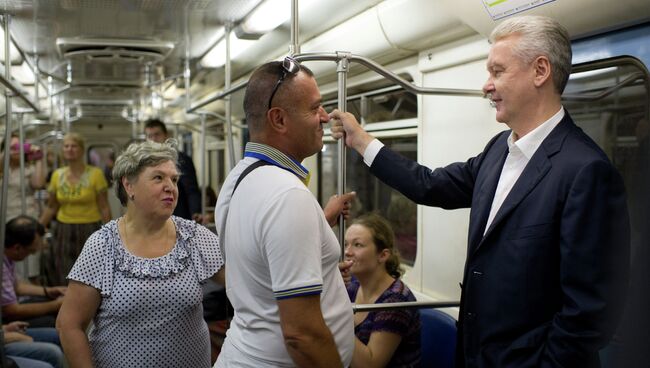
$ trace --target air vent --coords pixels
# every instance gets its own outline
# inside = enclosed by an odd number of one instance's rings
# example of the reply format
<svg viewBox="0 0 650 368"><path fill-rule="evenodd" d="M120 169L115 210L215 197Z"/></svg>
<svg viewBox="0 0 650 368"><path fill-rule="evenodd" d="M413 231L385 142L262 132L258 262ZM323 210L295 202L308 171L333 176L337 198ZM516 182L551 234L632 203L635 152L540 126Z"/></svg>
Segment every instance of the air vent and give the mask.
<svg viewBox="0 0 650 368"><path fill-rule="evenodd" d="M166 58L174 48L174 44L170 42L143 40L117 39L70 38L58 38L56 42L59 54L63 58L70 59L83 58L90 62L107 62L114 63L119 62L128 63L159 62Z"/></svg>

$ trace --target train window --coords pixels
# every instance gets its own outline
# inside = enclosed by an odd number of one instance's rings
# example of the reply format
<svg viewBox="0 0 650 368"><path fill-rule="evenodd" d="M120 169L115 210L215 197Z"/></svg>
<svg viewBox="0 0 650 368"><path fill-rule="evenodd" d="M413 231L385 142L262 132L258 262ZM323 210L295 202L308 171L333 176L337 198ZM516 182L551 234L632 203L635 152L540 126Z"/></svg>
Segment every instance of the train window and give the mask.
<svg viewBox="0 0 650 368"><path fill-rule="evenodd" d="M650 207L650 123L650 77L646 68L639 60L629 57L602 60L574 66L573 71L563 96L563 104L578 125L600 145L623 176L627 190L632 232L632 248L633 256L638 246L646 246L650 241L650 228L645 225Z"/></svg>
<svg viewBox="0 0 650 368"><path fill-rule="evenodd" d="M347 110L357 116L361 124L367 124L406 119L417 118L417 96L414 94L405 90L400 86L388 86L388 87L356 91L353 87L348 91L347 106ZM325 96L330 98L323 103L324 108L329 112L338 107L338 102L336 98L332 96ZM412 78L403 76L405 79L409 80Z"/></svg>
<svg viewBox="0 0 650 368"><path fill-rule="evenodd" d="M384 184L370 173L361 156L352 150L348 150L346 155L347 161L346 191L357 191L357 199L352 208L351 219L369 212L376 212L387 218L392 225L396 235L396 246L399 251L403 263L410 266L414 264L417 248L417 206L401 194ZM330 196L336 193L336 189L338 173L337 169L338 155L337 142L330 141L325 143L323 149L319 155L320 166L319 181L319 194L321 203L326 203ZM413 160L417 160L417 136L413 134L398 136L381 137L383 143L395 151Z"/></svg>

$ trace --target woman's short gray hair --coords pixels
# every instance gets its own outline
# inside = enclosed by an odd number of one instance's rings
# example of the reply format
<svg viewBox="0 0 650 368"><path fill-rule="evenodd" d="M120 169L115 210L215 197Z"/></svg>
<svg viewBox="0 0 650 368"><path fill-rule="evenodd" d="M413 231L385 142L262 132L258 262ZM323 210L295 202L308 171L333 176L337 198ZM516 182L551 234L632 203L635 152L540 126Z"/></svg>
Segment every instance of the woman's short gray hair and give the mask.
<svg viewBox="0 0 650 368"><path fill-rule="evenodd" d="M567 84L571 70L572 53L570 39L568 32L560 23L549 17L528 15L510 18L496 26L490 35L489 40L491 44L510 35L517 35L521 37L512 51L524 62L529 63L539 56L543 55L549 58L552 70L552 77L556 90L561 94Z"/></svg>
<svg viewBox="0 0 650 368"><path fill-rule="evenodd" d="M176 140L172 139L168 139L163 143L158 143L151 141L147 141L139 143L133 143L123 152L116 159L112 172L113 179L117 181L116 192L118 198L123 206L127 206L128 196L121 180L124 176L130 181L135 181L141 172L147 167L156 166L167 161L171 161L178 167L178 153L176 149Z"/></svg>

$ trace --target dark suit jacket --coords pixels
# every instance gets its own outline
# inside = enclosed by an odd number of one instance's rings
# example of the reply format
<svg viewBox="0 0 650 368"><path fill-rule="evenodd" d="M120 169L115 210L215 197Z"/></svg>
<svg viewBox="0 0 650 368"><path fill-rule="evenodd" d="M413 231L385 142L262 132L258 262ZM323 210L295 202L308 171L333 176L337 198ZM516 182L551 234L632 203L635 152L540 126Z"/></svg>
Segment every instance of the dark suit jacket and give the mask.
<svg viewBox="0 0 650 368"><path fill-rule="evenodd" d="M465 162L452 164L432 171L383 147L370 168L373 174L417 203L450 209L471 207L467 255L462 287L456 365L474 367L599 367L598 352L611 338L621 312L628 275L630 231L623 180L602 151L567 115L541 144L500 208L485 236L484 230L507 151L508 131L500 133L489 142L481 154Z"/></svg>
<svg viewBox="0 0 650 368"><path fill-rule="evenodd" d="M201 194L198 187L198 183L195 168L191 159L191 158L182 152L178 152L178 167L181 174L178 184L178 198L177 205L174 212L174 215L191 220L194 213L201 213Z"/></svg>

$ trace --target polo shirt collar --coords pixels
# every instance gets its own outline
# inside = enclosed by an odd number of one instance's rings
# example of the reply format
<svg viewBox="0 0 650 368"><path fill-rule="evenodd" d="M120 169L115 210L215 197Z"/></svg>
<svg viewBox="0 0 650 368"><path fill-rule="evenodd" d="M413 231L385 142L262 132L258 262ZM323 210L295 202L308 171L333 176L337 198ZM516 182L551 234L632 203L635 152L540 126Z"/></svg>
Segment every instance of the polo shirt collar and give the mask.
<svg viewBox="0 0 650 368"><path fill-rule="evenodd" d="M310 175L308 170L298 162L280 151L270 146L264 144L252 142L247 142L245 150L244 157L253 157L279 167L288 171L299 177L301 181L307 185Z"/></svg>

